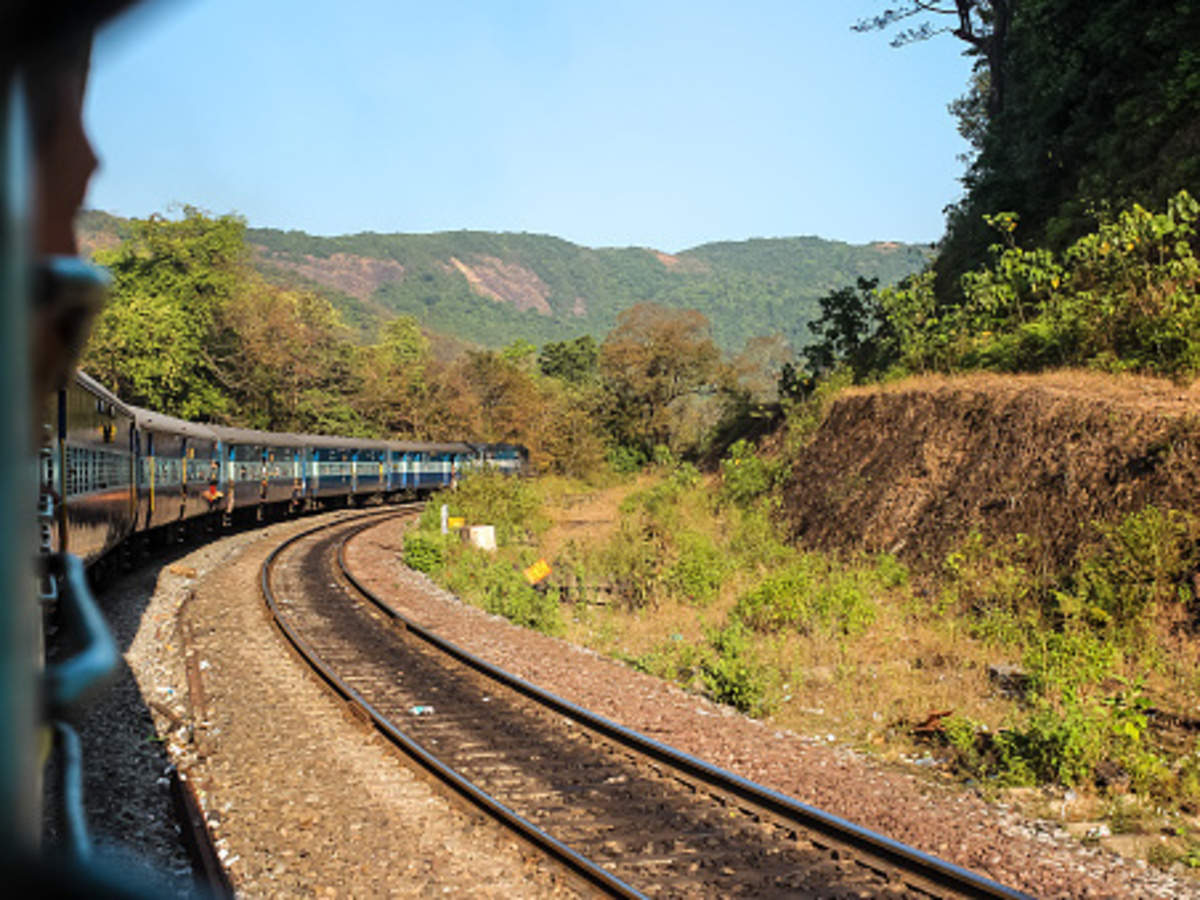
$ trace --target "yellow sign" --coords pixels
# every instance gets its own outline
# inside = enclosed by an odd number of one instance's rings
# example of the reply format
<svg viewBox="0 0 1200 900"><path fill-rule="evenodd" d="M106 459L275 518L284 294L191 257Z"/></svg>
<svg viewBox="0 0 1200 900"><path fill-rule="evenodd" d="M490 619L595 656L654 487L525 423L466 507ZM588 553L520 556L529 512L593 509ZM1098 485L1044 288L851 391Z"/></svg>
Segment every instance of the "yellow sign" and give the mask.
<svg viewBox="0 0 1200 900"><path fill-rule="evenodd" d="M447 529L460 529L465 527L465 517L448 517L447 522Z"/></svg>
<svg viewBox="0 0 1200 900"><path fill-rule="evenodd" d="M536 584L544 579L551 574L551 568L544 558L542 558L524 570L524 576L530 585Z"/></svg>

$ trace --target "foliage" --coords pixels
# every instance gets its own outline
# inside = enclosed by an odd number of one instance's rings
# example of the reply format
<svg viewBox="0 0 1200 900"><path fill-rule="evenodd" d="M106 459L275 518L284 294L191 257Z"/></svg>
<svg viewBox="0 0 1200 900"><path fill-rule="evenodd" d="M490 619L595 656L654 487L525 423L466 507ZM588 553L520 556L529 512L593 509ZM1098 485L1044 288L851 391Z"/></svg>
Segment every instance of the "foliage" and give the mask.
<svg viewBox="0 0 1200 900"><path fill-rule="evenodd" d="M1096 545L1081 552L1073 582L1074 603L1069 611L1078 611L1093 627L1136 635L1146 631L1167 604L1192 605L1189 578L1200 566L1200 520L1191 514L1149 506L1114 524L1099 523L1096 527L1098 538Z"/></svg>
<svg viewBox="0 0 1200 900"><path fill-rule="evenodd" d="M405 535L403 547L403 561L406 566L431 575L440 573L446 563L446 542L439 534L424 530L412 530Z"/></svg>
<svg viewBox="0 0 1200 900"><path fill-rule="evenodd" d="M549 342L543 345L538 355L538 367L542 374L551 377L558 378L573 384L586 384L596 380L598 373L599 348L593 337L589 333L569 341Z"/></svg>
<svg viewBox="0 0 1200 900"><path fill-rule="evenodd" d="M669 590L699 606L704 606L712 601L731 571L732 567L729 559L709 536L700 532L684 531L676 536L674 541L676 557L664 574L664 583Z"/></svg>
<svg viewBox="0 0 1200 900"><path fill-rule="evenodd" d="M107 267L113 278L110 301L98 319L82 363L128 401L187 418L219 418L231 408L223 383L228 360L237 350L223 326L223 315L238 294L239 268L242 262L244 223L230 215L213 220L189 206L178 223L159 216L129 222L130 238L115 249L98 252L97 262Z"/></svg>
<svg viewBox="0 0 1200 900"><path fill-rule="evenodd" d="M769 668L756 656L748 631L738 621L720 629L710 629L707 634L709 652L703 656L700 664L702 681L716 702L726 703L741 711L754 716L764 715L771 707L770 695L772 678Z"/></svg>
<svg viewBox="0 0 1200 900"><path fill-rule="evenodd" d="M600 369L609 405L608 414L609 428L620 444L638 448L649 454L656 445L670 445L676 437L684 407L689 400L714 387L720 356L719 351L711 339L707 319L697 312L672 310L652 304L640 304L620 314L617 326L604 341L600 353Z"/></svg>
<svg viewBox="0 0 1200 900"><path fill-rule="evenodd" d="M744 440L739 440L731 446L727 455L721 464L721 500L741 506L745 506L763 495L772 488L778 473L778 466L773 465L760 456L754 453L752 445Z"/></svg>
<svg viewBox="0 0 1200 900"><path fill-rule="evenodd" d="M1190 43L1196 12L1191 2L1159 4L1149 7L1130 0L1106 0L1085 4L1067 0L1024 0L1015 5L1005 48L1004 76L1002 113L990 110L979 152L966 176L967 198L952 215L938 266L941 296L948 298L960 274L983 261L989 240L979 217L986 212L1008 209L1018 213L1030 238L1059 251L1088 230L1089 210L1107 205L1160 207L1181 186L1195 185L1200 168L1196 139L1200 108L1200 58Z"/></svg>
<svg viewBox="0 0 1200 900"><path fill-rule="evenodd" d="M647 464L648 460L640 448L627 446L618 444L610 447L606 450L605 459L613 471L619 474L630 474L637 471Z"/></svg>
<svg viewBox="0 0 1200 900"><path fill-rule="evenodd" d="M877 613L875 596L885 586L892 587L898 571L892 559L877 571L867 567L842 567L820 553L804 553L795 561L771 573L754 588L741 595L732 615L755 631L769 633L790 629L806 634L822 631L851 636L861 633L872 624Z"/></svg>
<svg viewBox="0 0 1200 900"><path fill-rule="evenodd" d="M498 545L506 545L521 541L544 530L547 524L541 512L541 501L529 480L492 471L478 471L461 480L456 489L438 492L430 500L427 508L436 509L443 503L448 504L451 515L464 517L468 524L489 524L495 527Z"/></svg>
<svg viewBox="0 0 1200 900"><path fill-rule="evenodd" d="M512 564L469 546L463 546L455 556L452 565L447 567L446 585L456 593L475 602L489 613L502 616L515 624L550 634L559 634L563 628L557 593L553 591L540 592L527 584L519 570Z"/></svg>
<svg viewBox="0 0 1200 900"><path fill-rule="evenodd" d="M961 279L962 301L954 306L939 305L931 272L882 290L869 290L866 283L831 294L822 302L827 312L813 327L823 341L806 351L823 369L841 361L858 380L879 375L895 363L909 371L971 369L1025 371L1071 365L1184 377L1200 372L1200 311L1200 264L1193 251L1200 204L1183 190L1167 201L1165 212L1154 213L1134 204L1114 217L1102 217L1095 230L1078 238L1060 254L1045 248L1025 249L1016 244L1017 215L1005 212L985 218L1001 240L991 246L992 265L964 273Z"/></svg>
<svg viewBox="0 0 1200 900"><path fill-rule="evenodd" d="M819 340L805 348L805 355L817 374L833 369L838 364L847 365L859 380L872 371L882 370L890 364L895 354L895 341L886 311L879 301L877 280L860 278L855 288L847 287L836 290L820 298L821 316L807 326Z"/></svg>

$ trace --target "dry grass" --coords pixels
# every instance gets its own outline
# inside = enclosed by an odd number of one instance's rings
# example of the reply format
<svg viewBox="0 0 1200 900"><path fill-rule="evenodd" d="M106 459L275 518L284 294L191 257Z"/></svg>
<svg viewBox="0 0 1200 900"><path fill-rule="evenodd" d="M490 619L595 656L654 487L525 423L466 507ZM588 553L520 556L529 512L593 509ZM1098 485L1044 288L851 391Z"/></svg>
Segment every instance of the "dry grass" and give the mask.
<svg viewBox="0 0 1200 900"><path fill-rule="evenodd" d="M1111 374L1085 369L1061 369L1034 374L1012 374L977 372L954 375L933 374L907 377L884 383L846 388L839 396L856 396L913 392L938 393L961 391L976 391L1002 396L1034 390L1050 396L1130 407L1147 412L1182 415L1200 413L1200 378L1185 385L1167 379L1128 374Z"/></svg>

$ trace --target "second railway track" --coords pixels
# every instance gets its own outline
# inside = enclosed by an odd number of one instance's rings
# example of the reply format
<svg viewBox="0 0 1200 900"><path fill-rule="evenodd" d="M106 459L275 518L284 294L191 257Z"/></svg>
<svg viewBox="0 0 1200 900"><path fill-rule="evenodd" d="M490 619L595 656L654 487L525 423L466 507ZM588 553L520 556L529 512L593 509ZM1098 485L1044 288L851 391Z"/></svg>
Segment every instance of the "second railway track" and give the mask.
<svg viewBox="0 0 1200 900"><path fill-rule="evenodd" d="M377 512L366 520L341 521L304 532L277 548L262 568L262 589L276 621L292 643L331 686L372 719L376 727L437 775L602 891L616 896L695 897L736 896L771 897L1018 897L1022 895L972 873L859 828L621 728L495 669L405 619L360 585L345 567L341 550L348 539L380 521Z"/></svg>

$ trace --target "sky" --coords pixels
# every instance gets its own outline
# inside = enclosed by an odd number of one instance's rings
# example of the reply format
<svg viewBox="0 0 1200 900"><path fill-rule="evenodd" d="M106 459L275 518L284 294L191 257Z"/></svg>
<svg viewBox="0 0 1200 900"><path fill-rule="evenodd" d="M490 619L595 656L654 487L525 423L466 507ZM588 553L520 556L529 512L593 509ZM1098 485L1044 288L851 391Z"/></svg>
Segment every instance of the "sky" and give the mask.
<svg viewBox="0 0 1200 900"><path fill-rule="evenodd" d="M125 216L143 216L182 204L244 216L250 225L324 234L472 229L548 233L588 246L646 246L673 253L709 241L811 234L858 244L876 240L935 242L944 230L943 207L959 198L964 144L945 105L964 91L970 67L959 42L949 36L895 50L884 33L852 33L850 24L883 8L882 0L745 0L739 3L680 0L456 0L444 3L379 0L315 3L304 0L193 0L158 3L109 27L97 37L84 118L103 164L89 191L87 206Z"/></svg>

